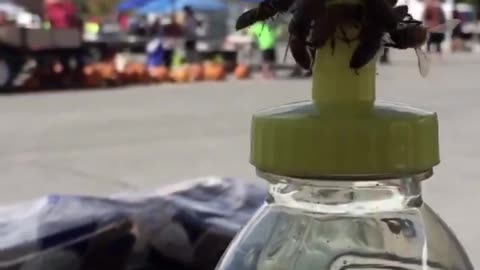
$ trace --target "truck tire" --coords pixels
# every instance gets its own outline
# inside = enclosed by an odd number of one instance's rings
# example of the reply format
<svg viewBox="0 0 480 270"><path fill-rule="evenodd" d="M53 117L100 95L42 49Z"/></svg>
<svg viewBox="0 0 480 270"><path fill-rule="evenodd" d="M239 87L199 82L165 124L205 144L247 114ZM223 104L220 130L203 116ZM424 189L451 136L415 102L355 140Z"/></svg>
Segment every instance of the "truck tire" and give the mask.
<svg viewBox="0 0 480 270"><path fill-rule="evenodd" d="M7 92L11 91L13 79L14 79L14 75L13 73L12 66L7 59L3 58L0 57L0 92Z"/></svg>

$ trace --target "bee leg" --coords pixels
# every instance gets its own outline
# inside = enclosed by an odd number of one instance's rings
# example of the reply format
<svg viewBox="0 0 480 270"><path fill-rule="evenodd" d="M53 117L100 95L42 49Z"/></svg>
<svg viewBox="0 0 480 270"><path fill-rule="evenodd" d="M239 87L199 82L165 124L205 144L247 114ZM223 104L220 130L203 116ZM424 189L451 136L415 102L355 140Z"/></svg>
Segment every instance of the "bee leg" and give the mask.
<svg viewBox="0 0 480 270"><path fill-rule="evenodd" d="M326 18L323 16L318 16L314 19L313 23L311 39L312 46L319 48L323 47L327 42L329 38L330 29L328 28L328 24Z"/></svg>
<svg viewBox="0 0 480 270"><path fill-rule="evenodd" d="M301 1L294 14L288 26L288 31L290 35L289 45L292 56L298 65L307 70L311 65L311 57L308 51L307 43L307 39L310 33L312 21L310 14L304 10L305 1Z"/></svg>
<svg viewBox="0 0 480 270"><path fill-rule="evenodd" d="M370 42L371 41L362 41L354 52L351 59L350 64L350 68L355 69L359 69L367 64L375 57L381 46L381 39L379 38L375 40Z"/></svg>
<svg viewBox="0 0 480 270"><path fill-rule="evenodd" d="M240 30L252 25L257 22L265 20L276 14L276 11L269 5L264 2L261 2L258 6L258 7L250 9L241 14L237 19L235 28L237 29L235 30Z"/></svg>
<svg viewBox="0 0 480 270"><path fill-rule="evenodd" d="M236 30L240 30L245 28L253 24L257 21L256 19L257 11L258 13L257 8L256 8L249 10L241 14L237 19L235 27Z"/></svg>
<svg viewBox="0 0 480 270"><path fill-rule="evenodd" d="M292 35L290 39L290 49L292 56L298 65L307 70L311 67L312 63L312 60L307 48L307 47L304 41L293 35Z"/></svg>
<svg viewBox="0 0 480 270"><path fill-rule="evenodd" d="M281 12L286 12L290 7L293 4L294 0L282 0L278 1L268 0L264 0L255 8L248 10L240 15L236 22L236 27L235 25L236 30L240 30L245 28L257 22L266 20L272 18Z"/></svg>
<svg viewBox="0 0 480 270"><path fill-rule="evenodd" d="M300 9L297 9L294 13L292 18L288 26L288 31L290 35L293 35L302 40L307 40L308 35L310 34L312 19L306 14L302 13Z"/></svg>
<svg viewBox="0 0 480 270"><path fill-rule="evenodd" d="M384 33L381 28L377 27L375 23L371 23L366 25L362 30L360 42L358 46L355 50L352 56L350 63L350 68L355 69L359 69L369 63L377 54L381 47L381 43Z"/></svg>

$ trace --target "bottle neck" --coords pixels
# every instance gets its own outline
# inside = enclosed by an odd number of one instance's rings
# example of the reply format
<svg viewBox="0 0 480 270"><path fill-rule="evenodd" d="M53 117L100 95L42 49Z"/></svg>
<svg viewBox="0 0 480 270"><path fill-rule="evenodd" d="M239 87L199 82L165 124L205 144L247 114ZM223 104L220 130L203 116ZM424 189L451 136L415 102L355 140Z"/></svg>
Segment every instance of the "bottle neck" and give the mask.
<svg viewBox="0 0 480 270"><path fill-rule="evenodd" d="M382 211L393 211L404 210L410 208L419 208L422 204L421 181L431 176L432 171L396 179L378 180L354 181L348 181L340 180L334 181L298 179L268 174L259 173L260 176L270 182L270 186L269 197L267 201L270 204L300 209L310 212L335 214L350 213L357 214Z"/></svg>
<svg viewBox="0 0 480 270"><path fill-rule="evenodd" d="M312 97L315 104L323 111L329 111L333 110L337 113L344 113L355 112L359 110L370 110L373 106L375 99L376 63L375 59L357 71L348 67L357 43L348 45L343 42L337 41L334 54L329 45L317 50L313 72Z"/></svg>

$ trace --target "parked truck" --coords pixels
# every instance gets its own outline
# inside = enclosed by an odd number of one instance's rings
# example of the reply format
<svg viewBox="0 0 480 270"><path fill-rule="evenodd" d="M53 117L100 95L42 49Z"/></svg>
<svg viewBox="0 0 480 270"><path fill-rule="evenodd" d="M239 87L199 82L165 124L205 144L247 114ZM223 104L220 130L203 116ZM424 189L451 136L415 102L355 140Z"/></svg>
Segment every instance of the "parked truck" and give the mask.
<svg viewBox="0 0 480 270"><path fill-rule="evenodd" d="M119 51L133 46L140 47L144 46L145 40L133 40L125 34L112 35L101 30L93 39L86 36L82 27L72 28L51 28L40 25L25 26L16 22L9 23L0 25L0 92L12 91L22 86L29 77L35 76L40 79L41 87L55 88L76 87L82 80L83 68L85 64L101 60L103 58L111 57ZM17 0L16 4L25 9L25 13L33 14L40 22L43 18L44 10L43 0Z"/></svg>

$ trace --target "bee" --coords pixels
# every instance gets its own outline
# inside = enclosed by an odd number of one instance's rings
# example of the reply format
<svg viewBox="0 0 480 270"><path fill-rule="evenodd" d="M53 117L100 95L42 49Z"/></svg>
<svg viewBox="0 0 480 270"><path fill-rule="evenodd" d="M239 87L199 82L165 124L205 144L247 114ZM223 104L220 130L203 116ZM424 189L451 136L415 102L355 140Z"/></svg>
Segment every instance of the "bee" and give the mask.
<svg viewBox="0 0 480 270"><path fill-rule="evenodd" d="M289 25L290 40L289 44L292 55L296 62L304 69L311 70L315 57L316 49L324 46L329 41L333 53L337 37L335 35L338 28L342 34L341 39L346 42L351 42L342 26L358 22L361 17L361 5L335 4L327 6L324 0L298 0L294 15Z"/></svg>
<svg viewBox="0 0 480 270"><path fill-rule="evenodd" d="M356 71L373 60L382 47L382 41L386 32L395 30L403 19L408 16L408 7L404 5L393 7L396 3L396 1L392 1L388 2L384 0L366 0L366 12L364 20L365 21L361 29L359 37L360 41L358 46L352 56L350 63L350 67Z"/></svg>
<svg viewBox="0 0 480 270"><path fill-rule="evenodd" d="M294 4L295 0L263 0L257 7L246 11L240 15L236 22L236 30L240 30L252 25L260 21L265 21L272 18L278 14L288 12L292 5Z"/></svg>
<svg viewBox="0 0 480 270"><path fill-rule="evenodd" d="M322 48L329 40L332 53L334 53L335 43L337 39L347 43L348 44L356 39L360 39L360 43L351 60L350 67L356 70L367 64L377 53L381 46L382 37L386 31L395 29L397 25L408 13L408 7L404 5L402 6L394 7L396 0L368 0L361 4L325 4L325 1L300 0L289 27L291 38L290 44L292 55L298 64L306 69L311 68L315 54L315 48ZM344 27L348 25L361 28L360 33L357 37L348 37ZM305 38L310 29L310 39L308 43ZM340 36L336 37L338 31ZM316 3L315 7L311 2ZM310 14L315 11L315 15Z"/></svg>
<svg viewBox="0 0 480 270"><path fill-rule="evenodd" d="M404 19L408 14L408 6L395 6L398 0L365 0L358 4L344 3L332 3L327 0L263 0L258 6L243 13L237 20L236 26L237 30L247 27L259 21L264 21L273 17L280 13L291 12L293 16L288 27L290 37L286 52L290 51L296 63L304 69L311 70L315 57L316 49L324 47L329 41L333 55L336 41L342 41L348 44L355 40L359 40L359 45L355 50L350 62L350 68L357 70L370 62L380 50L382 46L398 46L404 44L395 37L391 43L382 42L385 38L385 33L392 33L393 36L402 34L395 32L400 22L404 25L411 25L410 21ZM358 36L352 38L346 34L345 27L352 26L360 29Z"/></svg>
<svg viewBox="0 0 480 270"><path fill-rule="evenodd" d="M383 38L383 46L399 49L405 49L414 48L417 58L419 71L422 77L428 76L430 69L430 61L426 53L420 48L427 42L430 33L443 33L456 27L460 21L456 19L449 20L444 24L429 28L424 26L421 21L415 20L410 16L401 22L398 28L388 32Z"/></svg>
<svg viewBox="0 0 480 270"><path fill-rule="evenodd" d="M394 7L396 0L368 0L360 4L337 4L339 3L326 4L319 1L309 1L323 4L315 7L310 7L304 13L299 20L305 22L302 24L297 24L303 29L309 29L308 23L311 24L311 31L309 43L310 50L302 44L303 38L292 37L292 53L297 63L303 67L311 67L315 54L315 48L321 48L329 41L333 54L336 40L340 40L348 44L356 39L360 39L360 43L351 60L350 67L356 70L367 64L377 53L381 46L382 37L386 31L395 29L397 25L408 13L408 7L404 5L402 6ZM361 29L360 34L356 37L348 37L344 26L353 26ZM313 16L309 16L308 12L312 12L312 10L317 13ZM290 31L291 35L295 35L295 31ZM299 16L294 16L293 20Z"/></svg>

